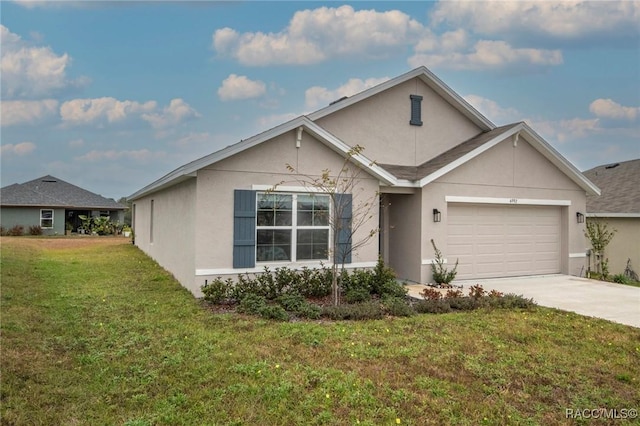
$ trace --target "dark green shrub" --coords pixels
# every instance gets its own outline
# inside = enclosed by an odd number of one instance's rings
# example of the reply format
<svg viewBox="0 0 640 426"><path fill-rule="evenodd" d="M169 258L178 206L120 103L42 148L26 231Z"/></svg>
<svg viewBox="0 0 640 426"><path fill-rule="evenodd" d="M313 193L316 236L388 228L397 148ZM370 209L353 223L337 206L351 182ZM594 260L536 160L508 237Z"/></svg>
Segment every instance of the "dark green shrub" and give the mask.
<svg viewBox="0 0 640 426"><path fill-rule="evenodd" d="M300 307L295 313L301 317L311 319L319 319L321 316L322 309L318 306L310 303L306 303L306 304Z"/></svg>
<svg viewBox="0 0 640 426"><path fill-rule="evenodd" d="M434 281L438 284L448 284L454 279L457 274L458 258L452 270L448 271L446 267L444 267L444 259L441 252L437 247L433 239L430 239L431 243L434 249L435 257L435 261L431 265L432 273Z"/></svg>
<svg viewBox="0 0 640 426"><path fill-rule="evenodd" d="M5 236L7 235L7 231L5 227L4 226L0 226L0 236Z"/></svg>
<svg viewBox="0 0 640 426"><path fill-rule="evenodd" d="M204 300L211 303L216 304L220 304L226 301L230 298L231 293L234 286L233 282L231 277L224 281L219 277L206 284L201 287L204 296Z"/></svg>
<svg viewBox="0 0 640 426"><path fill-rule="evenodd" d="M357 320L380 319L385 315L380 303L374 302L364 302L366 303L352 304L344 304L336 306L325 306L322 311L322 316L335 320Z"/></svg>
<svg viewBox="0 0 640 426"><path fill-rule="evenodd" d="M489 302L490 306L500 308L512 309L516 308L523 309L529 309L533 308L537 305L532 298L525 298L523 295L507 294L501 297L497 298L489 298Z"/></svg>
<svg viewBox="0 0 640 426"><path fill-rule="evenodd" d="M264 291L259 286L257 280L251 278L247 275L243 275L239 274L236 283L232 288L229 296L232 301L239 302L243 300L247 295L251 295L264 296Z"/></svg>
<svg viewBox="0 0 640 426"><path fill-rule="evenodd" d="M274 300L282 293L282 289L280 285L274 277L274 276L266 265L264 268L264 272L256 275L255 279L257 287L259 288L259 293L269 300Z"/></svg>
<svg viewBox="0 0 640 426"><path fill-rule="evenodd" d="M373 271L373 278L371 282L371 289L373 294L376 294L382 297L386 296L399 297L406 297L407 291L403 284L399 283L393 270L385 265L383 260L380 256Z"/></svg>
<svg viewBox="0 0 640 426"><path fill-rule="evenodd" d="M344 297L345 302L350 303L357 303L364 302L371 299L371 294L367 289L361 288L353 288L346 291Z"/></svg>
<svg viewBox="0 0 640 426"><path fill-rule="evenodd" d="M280 321L289 321L290 319L289 315L281 306L275 305L267 305L259 309L258 315L264 318L268 319L272 319Z"/></svg>
<svg viewBox="0 0 640 426"><path fill-rule="evenodd" d="M277 298L277 302L287 311L293 312L297 312L301 307L308 303L306 301L300 294L294 293L285 293Z"/></svg>
<svg viewBox="0 0 640 426"><path fill-rule="evenodd" d="M400 317L406 317L411 316L415 314L415 312L411 306L407 302L405 298L388 296L383 299L383 305L385 310L388 315Z"/></svg>
<svg viewBox="0 0 640 426"><path fill-rule="evenodd" d="M35 236L42 235L43 232L41 227L37 225L33 225L29 227L29 235Z"/></svg>
<svg viewBox="0 0 640 426"><path fill-rule="evenodd" d="M413 306L414 310L419 313L430 313L437 314L451 312L451 307L447 300L426 299L418 302Z"/></svg>
<svg viewBox="0 0 640 426"><path fill-rule="evenodd" d="M623 274L617 274L612 277L612 281L616 283L624 284L628 284L627 285L630 283L630 279L626 276Z"/></svg>
<svg viewBox="0 0 640 426"><path fill-rule="evenodd" d="M321 268L316 268L312 269L304 267L298 273L298 278L294 285L293 291L294 290L306 297L325 297L331 294L331 283L332 281L331 270L323 265Z"/></svg>
<svg viewBox="0 0 640 426"><path fill-rule="evenodd" d="M483 305L483 299L479 298L465 297L455 297L451 298L447 298L446 300L451 308L452 310L465 311L469 311L477 309Z"/></svg>
<svg viewBox="0 0 640 426"><path fill-rule="evenodd" d="M255 315L259 315L262 309L267 307L266 299L262 296L254 294L249 293L241 299L238 308L238 312Z"/></svg>

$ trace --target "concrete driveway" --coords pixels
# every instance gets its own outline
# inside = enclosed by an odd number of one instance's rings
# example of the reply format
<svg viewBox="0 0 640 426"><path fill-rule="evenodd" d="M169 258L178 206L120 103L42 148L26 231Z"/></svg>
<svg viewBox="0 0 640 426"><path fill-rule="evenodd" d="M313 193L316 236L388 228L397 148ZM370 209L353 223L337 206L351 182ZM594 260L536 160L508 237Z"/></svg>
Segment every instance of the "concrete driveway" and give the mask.
<svg viewBox="0 0 640 426"><path fill-rule="evenodd" d="M582 315L601 318L615 322L640 328L640 288L613 283L609 283L566 275L536 276L458 281L453 284L464 286L463 292L467 295L470 285L481 284L485 290L489 291L493 289L505 293L514 293L532 299L539 305L574 312Z"/></svg>

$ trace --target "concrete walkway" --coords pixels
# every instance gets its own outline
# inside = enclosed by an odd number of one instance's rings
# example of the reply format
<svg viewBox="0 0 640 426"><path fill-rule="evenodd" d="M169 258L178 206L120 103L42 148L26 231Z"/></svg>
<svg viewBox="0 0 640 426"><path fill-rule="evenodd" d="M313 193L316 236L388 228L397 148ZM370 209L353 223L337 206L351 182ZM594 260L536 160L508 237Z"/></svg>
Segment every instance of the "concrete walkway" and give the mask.
<svg viewBox="0 0 640 426"><path fill-rule="evenodd" d="M583 315L606 319L615 322L640 328L640 288L565 275L547 275L543 276L535 276L489 279L467 280L454 281L454 285L463 285L463 293L467 295L470 287L479 283L487 292L493 289L504 293L511 293L531 298L539 305L573 312ZM409 285L408 288L410 296L422 299L419 293L424 289L425 285Z"/></svg>

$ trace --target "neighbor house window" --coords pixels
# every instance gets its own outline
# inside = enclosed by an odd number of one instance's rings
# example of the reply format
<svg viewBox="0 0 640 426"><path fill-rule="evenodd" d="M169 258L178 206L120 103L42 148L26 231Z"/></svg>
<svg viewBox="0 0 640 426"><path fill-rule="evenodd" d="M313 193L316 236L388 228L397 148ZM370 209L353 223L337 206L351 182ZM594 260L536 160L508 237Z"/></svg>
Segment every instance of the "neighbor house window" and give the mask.
<svg viewBox="0 0 640 426"><path fill-rule="evenodd" d="M329 215L330 197L326 195L305 194L258 193L256 207L256 262L287 261L327 260L329 248Z"/></svg>
<svg viewBox="0 0 640 426"><path fill-rule="evenodd" d="M40 212L40 227L43 228L53 228L53 224L54 214L52 209L41 209Z"/></svg>

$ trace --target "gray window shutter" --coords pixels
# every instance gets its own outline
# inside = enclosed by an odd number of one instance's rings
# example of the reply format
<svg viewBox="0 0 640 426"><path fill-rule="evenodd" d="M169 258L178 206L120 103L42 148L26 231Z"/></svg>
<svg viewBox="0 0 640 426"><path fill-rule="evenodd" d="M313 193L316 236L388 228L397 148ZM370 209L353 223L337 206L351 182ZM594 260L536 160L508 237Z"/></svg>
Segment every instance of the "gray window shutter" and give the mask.
<svg viewBox="0 0 640 426"><path fill-rule="evenodd" d="M248 190L234 190L234 235L233 258L233 268L250 268L255 266L255 253L256 209L256 191Z"/></svg>
<svg viewBox="0 0 640 426"><path fill-rule="evenodd" d="M422 126L423 123L421 119L421 104L423 97L418 95L410 95L411 103L411 115L410 124L413 125Z"/></svg>
<svg viewBox="0 0 640 426"><path fill-rule="evenodd" d="M335 260L339 264L352 262L352 258L351 254L352 250L352 237L351 233L352 215L352 194L336 194L336 202L338 206L338 212L340 216L338 219L338 227L337 231L338 235L338 245Z"/></svg>

